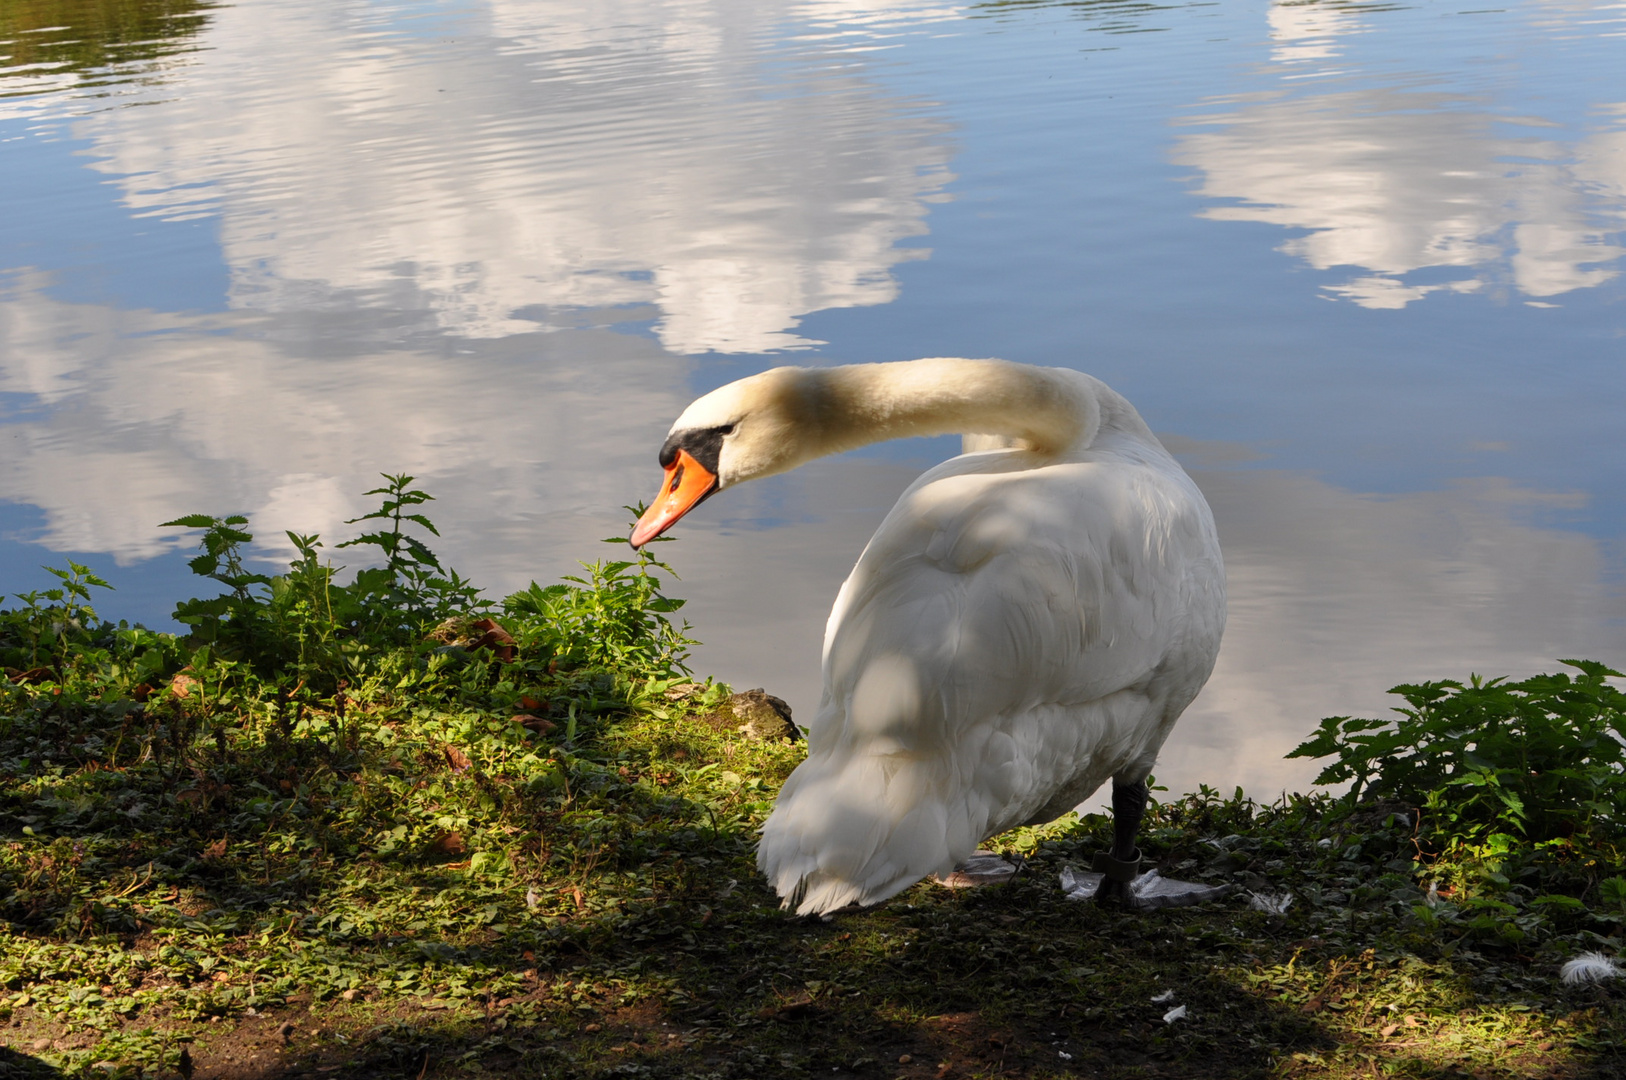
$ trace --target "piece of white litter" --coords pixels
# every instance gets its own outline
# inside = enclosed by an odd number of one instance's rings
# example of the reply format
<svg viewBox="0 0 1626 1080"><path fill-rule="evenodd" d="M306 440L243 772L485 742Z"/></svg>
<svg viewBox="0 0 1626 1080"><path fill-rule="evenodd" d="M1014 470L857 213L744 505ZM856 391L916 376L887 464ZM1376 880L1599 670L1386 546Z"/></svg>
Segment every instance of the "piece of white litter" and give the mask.
<svg viewBox="0 0 1626 1080"><path fill-rule="evenodd" d="M1235 890L1235 885L1208 886L1162 878L1158 870L1152 869L1140 875L1128 886L1137 906L1154 908L1192 905L1221 898Z"/></svg>
<svg viewBox="0 0 1626 1080"><path fill-rule="evenodd" d="M1187 1014L1187 1007L1183 1005L1174 1008L1165 1013L1162 1018L1166 1024L1171 1024L1177 1020L1185 1018Z"/></svg>
<svg viewBox="0 0 1626 1080"><path fill-rule="evenodd" d="M1561 981L1566 984L1593 983L1619 977L1622 973L1620 967L1610 958L1599 952L1589 952L1578 955L1566 962L1561 969Z"/></svg>
<svg viewBox="0 0 1626 1080"><path fill-rule="evenodd" d="M539 897L534 888L529 888L526 893L525 902L528 910L534 910L538 905L539 901Z"/></svg>
<svg viewBox="0 0 1626 1080"><path fill-rule="evenodd" d="M1327 848L1332 846L1333 841L1329 838L1324 838L1317 841L1317 846L1321 848Z"/></svg>
<svg viewBox="0 0 1626 1080"><path fill-rule="evenodd" d="M1279 896L1255 893L1250 890L1249 895L1249 905L1250 909L1274 915L1284 915L1293 902L1292 893L1284 893Z"/></svg>
<svg viewBox="0 0 1626 1080"><path fill-rule="evenodd" d="M1063 1060L1069 1061L1073 1060L1073 1055L1065 1051L1058 1051L1058 1056Z"/></svg>
<svg viewBox="0 0 1626 1080"><path fill-rule="evenodd" d="M1070 866L1064 866L1060 872L1059 879L1066 899L1085 901L1094 898L1104 878L1103 874L1091 871L1082 871Z"/></svg>
<svg viewBox="0 0 1626 1080"><path fill-rule="evenodd" d="M1165 1003L1173 999L1175 993L1172 989L1168 989L1155 996L1150 999L1151 1003L1158 1004Z"/></svg>
<svg viewBox="0 0 1626 1080"><path fill-rule="evenodd" d="M1133 907L1148 909L1192 905L1221 898L1235 890L1236 886L1231 884L1211 886L1162 878L1155 868L1138 876L1129 886ZM1103 882L1105 875L1094 871L1082 871L1066 865L1060 872L1060 882L1066 899L1084 901L1094 899Z"/></svg>

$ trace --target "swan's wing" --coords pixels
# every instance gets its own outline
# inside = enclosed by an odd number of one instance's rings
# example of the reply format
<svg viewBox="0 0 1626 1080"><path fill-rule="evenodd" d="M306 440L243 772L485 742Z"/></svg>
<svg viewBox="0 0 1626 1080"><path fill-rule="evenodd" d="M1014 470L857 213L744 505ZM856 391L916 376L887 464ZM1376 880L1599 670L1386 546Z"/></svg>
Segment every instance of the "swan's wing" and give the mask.
<svg viewBox="0 0 1626 1080"><path fill-rule="evenodd" d="M872 540L839 596L826 634L824 699L809 737L809 757L787 784L764 832L760 861L785 896L806 889L804 907L883 899L926 874L946 870L993 832L1073 804L1112 774L1150 763L1169 726L1209 674L1223 618L1223 584L1211 517L1191 482L1174 467L1112 458L1017 471L934 470L905 493Z"/></svg>

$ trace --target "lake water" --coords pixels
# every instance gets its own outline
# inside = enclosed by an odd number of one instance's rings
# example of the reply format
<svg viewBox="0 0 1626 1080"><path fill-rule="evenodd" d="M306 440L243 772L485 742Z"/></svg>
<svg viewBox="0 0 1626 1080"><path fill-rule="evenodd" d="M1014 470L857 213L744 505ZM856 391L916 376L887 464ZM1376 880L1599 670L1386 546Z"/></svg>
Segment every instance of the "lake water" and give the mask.
<svg viewBox="0 0 1626 1080"><path fill-rule="evenodd" d="M1124 391L1192 471L1216 510L1230 575L1231 620L1216 675L1173 735L1157 774L1172 787L1303 787L1316 766L1281 757L1325 715L1386 709L1385 689L1405 679L1550 671L1559 656L1626 662L1626 3L1541 0L1491 9L1453 2L942 3L925 0L488 0L482 2L19 0L0 14L0 592L40 587L65 556L91 563L118 585L103 613L163 624L175 599L195 594L184 540L156 524L188 512L246 512L272 558L284 528L345 539L380 471L410 471L430 490L447 560L496 595L613 552L597 539L625 531L624 504L653 496L663 432L692 396L765 367L966 354L1080 368ZM817 702L819 637L836 587L897 493L958 440L887 444L724 493L689 518L661 553L681 571L704 673L783 694L805 719Z"/></svg>

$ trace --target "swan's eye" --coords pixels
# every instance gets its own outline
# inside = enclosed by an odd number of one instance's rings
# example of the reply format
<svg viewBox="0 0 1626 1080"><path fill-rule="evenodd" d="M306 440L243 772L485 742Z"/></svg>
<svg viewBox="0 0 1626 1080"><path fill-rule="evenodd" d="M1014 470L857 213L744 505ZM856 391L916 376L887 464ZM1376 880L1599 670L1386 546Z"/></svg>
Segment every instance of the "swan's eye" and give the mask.
<svg viewBox="0 0 1626 1080"><path fill-rule="evenodd" d="M725 436L733 434L736 428L736 424L728 424L717 428L713 429L717 434Z"/></svg>

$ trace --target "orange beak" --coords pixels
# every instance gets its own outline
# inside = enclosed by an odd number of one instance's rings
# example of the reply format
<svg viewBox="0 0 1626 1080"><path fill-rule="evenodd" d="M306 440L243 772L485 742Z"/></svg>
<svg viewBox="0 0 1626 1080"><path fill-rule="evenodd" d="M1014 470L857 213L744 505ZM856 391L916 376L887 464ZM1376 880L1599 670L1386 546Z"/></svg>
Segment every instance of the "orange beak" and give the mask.
<svg viewBox="0 0 1626 1080"><path fill-rule="evenodd" d="M632 548L639 548L663 533L718 488L718 478L685 450L679 449L671 465L666 468L661 490L640 518L630 537Z"/></svg>

